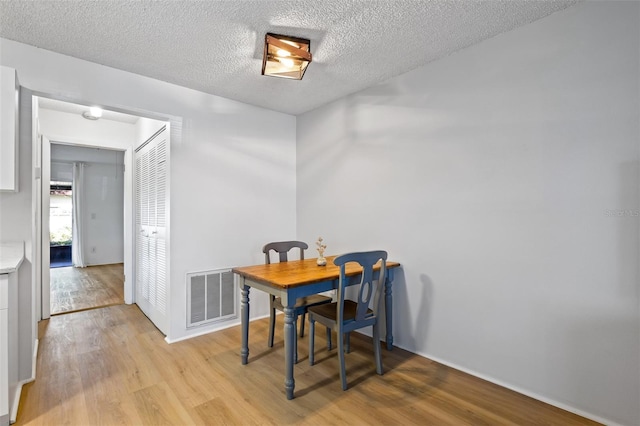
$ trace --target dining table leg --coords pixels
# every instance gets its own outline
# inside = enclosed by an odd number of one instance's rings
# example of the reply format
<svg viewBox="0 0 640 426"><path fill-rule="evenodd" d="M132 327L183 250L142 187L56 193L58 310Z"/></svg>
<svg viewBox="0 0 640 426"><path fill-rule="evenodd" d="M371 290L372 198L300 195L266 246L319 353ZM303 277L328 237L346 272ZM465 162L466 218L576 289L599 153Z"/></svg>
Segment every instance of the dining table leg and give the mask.
<svg viewBox="0 0 640 426"><path fill-rule="evenodd" d="M392 319L393 315L392 290L393 272L389 270L387 276L385 280L385 313L386 335L386 340L387 350L391 351L393 348L393 334Z"/></svg>
<svg viewBox="0 0 640 426"><path fill-rule="evenodd" d="M242 365L246 365L248 362L249 349L248 348L248 340L249 318L249 295L250 287L243 284L240 286L241 290L241 332L242 334L241 339L242 343L241 350L241 355Z"/></svg>
<svg viewBox="0 0 640 426"><path fill-rule="evenodd" d="M295 323L294 310L292 306L286 306L284 309L284 337L285 359L285 389L288 401L294 398L294 394L295 382L293 374L294 365L295 335L296 331L294 325Z"/></svg>

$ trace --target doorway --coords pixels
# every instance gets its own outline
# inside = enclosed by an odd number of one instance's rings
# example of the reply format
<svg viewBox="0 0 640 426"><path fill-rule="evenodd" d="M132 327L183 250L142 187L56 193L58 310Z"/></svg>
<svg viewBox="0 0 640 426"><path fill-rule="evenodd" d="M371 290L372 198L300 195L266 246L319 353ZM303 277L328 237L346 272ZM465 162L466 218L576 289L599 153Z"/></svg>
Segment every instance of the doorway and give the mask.
<svg viewBox="0 0 640 426"><path fill-rule="evenodd" d="M50 182L49 207L50 311L51 315L67 313L124 303L124 151L59 143L50 143ZM45 116L53 112L40 112Z"/></svg>
<svg viewBox="0 0 640 426"><path fill-rule="evenodd" d="M33 96L34 144L36 163L36 200L35 209L37 242L36 275L38 283L36 287L36 320L49 318L52 312L51 272L67 272L65 290L71 296L77 295L77 289L67 284L81 282L93 284L103 278L112 283L118 283L118 303L133 303L132 272L133 265L132 210L132 169L133 147L136 133L135 124L140 117L107 111L100 120L87 120L81 113L89 107L39 96ZM69 266L50 269L51 256L50 213L51 197L50 182L73 182L73 165L78 162L84 163L88 172L89 185L86 194L107 202L112 214L120 215L120 228L95 226L107 219L107 208L98 207L86 211L85 222L89 224L89 233L93 232L88 241L72 227L71 238L71 251L84 244L83 252L86 257L86 268ZM84 148L105 154L108 159L86 158L62 158L55 153L56 147L61 147L65 150ZM110 199L113 183L117 180L122 188L119 200L116 204ZM65 302L66 312L94 307L85 305L81 308L76 304ZM117 234L120 240L118 251L114 248L112 240L108 236ZM93 171L105 169L101 176L92 176ZM71 198L79 191L72 183ZM102 306L116 303L112 300L98 305ZM66 178L59 176L60 172L66 170ZM112 213L115 205L118 212ZM114 164L118 155L118 165Z"/></svg>

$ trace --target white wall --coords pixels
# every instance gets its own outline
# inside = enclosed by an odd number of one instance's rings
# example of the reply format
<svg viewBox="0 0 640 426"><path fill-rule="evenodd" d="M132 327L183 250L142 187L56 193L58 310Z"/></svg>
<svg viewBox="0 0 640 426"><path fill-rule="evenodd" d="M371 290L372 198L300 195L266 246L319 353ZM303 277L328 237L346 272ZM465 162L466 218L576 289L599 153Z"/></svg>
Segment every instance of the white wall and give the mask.
<svg viewBox="0 0 640 426"><path fill-rule="evenodd" d="M124 152L111 150L52 144L51 151L52 169L51 176L54 181L55 166L65 166L70 167L73 161L80 161L85 163L84 186L84 233L83 237L84 257L87 265L98 265L120 263L124 262L124 169ZM41 110L40 115L41 122L45 122L44 115L54 111ZM78 236L73 236L75 241Z"/></svg>
<svg viewBox="0 0 640 426"><path fill-rule="evenodd" d="M298 117L297 127L298 149L297 186L298 238L309 241L323 235L330 253L381 248L404 266L394 288L394 334L397 345L593 417L623 424L638 424L640 349L638 282L639 136L639 4L635 2L586 2L464 50L416 70Z"/></svg>
<svg viewBox="0 0 640 426"><path fill-rule="evenodd" d="M186 272L196 271L262 262L261 246L269 240L295 238L295 117L244 104L36 48L0 38L0 64L16 68L21 84L33 90L87 103L153 116L179 117L183 118L182 139L171 143L170 176L171 261L170 265L171 323L168 338L174 340L221 326L186 331ZM256 291L252 295L252 316L267 315L268 297ZM29 226L30 211L21 203L16 213L25 219L25 227ZM21 159L21 165L29 172L32 163Z"/></svg>
<svg viewBox="0 0 640 426"><path fill-rule="evenodd" d="M261 247L269 241L294 239L296 223L296 178L295 117L234 103L224 105L216 102L211 108L193 112L184 124L182 144L171 144L170 173L171 272L172 318L182 318L182 323L172 323L174 336L179 336L186 324L186 273L265 262ZM251 317L268 315L268 299L265 293L253 289L251 296ZM196 329L182 335L199 333Z"/></svg>

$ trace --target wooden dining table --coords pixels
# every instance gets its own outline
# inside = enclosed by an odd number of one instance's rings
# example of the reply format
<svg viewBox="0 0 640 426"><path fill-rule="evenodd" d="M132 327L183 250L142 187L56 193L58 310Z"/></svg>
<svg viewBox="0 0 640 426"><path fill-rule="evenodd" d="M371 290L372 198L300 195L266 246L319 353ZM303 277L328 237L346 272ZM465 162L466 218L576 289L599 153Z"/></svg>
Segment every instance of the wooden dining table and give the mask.
<svg viewBox="0 0 640 426"><path fill-rule="evenodd" d="M298 298L336 289L338 285L340 270L333 262L335 256L327 256L326 266L318 266L316 258L232 268L232 272L238 275L241 294L241 322L242 334L241 361L244 366L248 363L249 351L248 345L249 315L250 306L249 301L250 288L256 288L281 298L284 309L285 390L288 400L293 399L295 386L294 374L295 328L294 306ZM393 348L392 319L392 285L394 277L394 270L401 265L397 262L387 261L387 272L385 280L385 298L386 343L388 351ZM346 265L346 274L349 278L348 285L359 284L363 270L358 264L351 263ZM378 278L380 266L376 265L374 269L374 279Z"/></svg>

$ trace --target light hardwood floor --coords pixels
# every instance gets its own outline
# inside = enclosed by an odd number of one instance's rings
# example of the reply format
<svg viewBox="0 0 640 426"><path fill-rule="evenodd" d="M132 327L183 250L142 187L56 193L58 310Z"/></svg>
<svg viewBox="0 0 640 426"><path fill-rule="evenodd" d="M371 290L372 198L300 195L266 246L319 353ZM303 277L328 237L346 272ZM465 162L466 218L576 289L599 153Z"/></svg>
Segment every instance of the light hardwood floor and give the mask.
<svg viewBox="0 0 640 426"><path fill-rule="evenodd" d="M24 386L17 425L77 425L110 424L153 425L294 424L317 425L466 425L563 425L596 424L585 419L397 348L390 352L383 348L384 376L376 376L370 339L354 333L351 353L346 355L348 391L341 391L336 350L327 351L324 328L316 327L316 366L308 365L308 336L299 341L300 362L295 366L296 398L287 402L283 385L284 353L281 327L277 327L274 348L267 348L268 318L250 323L250 364L242 366L240 360L240 328L236 327L168 345L163 336L135 305L120 305L53 317L39 324L40 346L37 364L37 381Z"/></svg>
<svg viewBox="0 0 640 426"><path fill-rule="evenodd" d="M51 311L52 315L124 303L124 279L123 264L113 264L80 268L68 267L54 268L50 269Z"/></svg>

